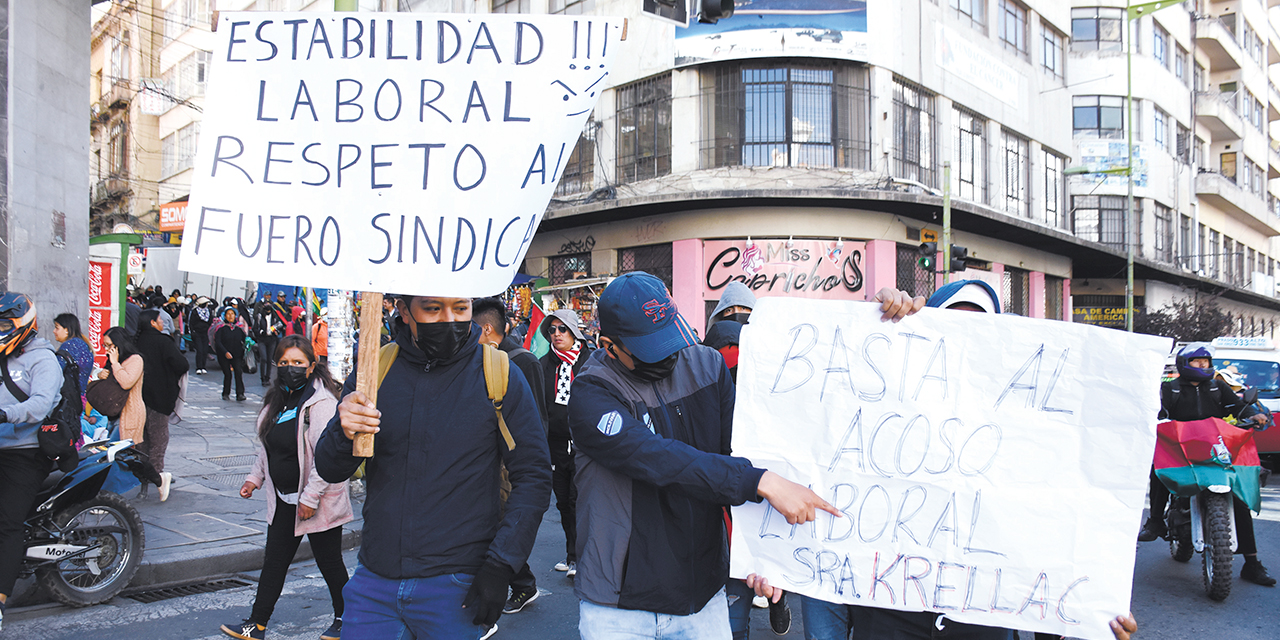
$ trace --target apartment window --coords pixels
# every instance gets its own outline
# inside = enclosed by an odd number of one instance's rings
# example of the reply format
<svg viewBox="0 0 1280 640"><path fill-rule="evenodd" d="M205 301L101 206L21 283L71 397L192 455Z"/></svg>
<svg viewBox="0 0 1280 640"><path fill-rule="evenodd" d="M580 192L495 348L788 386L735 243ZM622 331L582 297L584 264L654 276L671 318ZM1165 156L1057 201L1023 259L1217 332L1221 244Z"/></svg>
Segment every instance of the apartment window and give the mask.
<svg viewBox="0 0 1280 640"><path fill-rule="evenodd" d="M177 136L176 132L162 139L162 178L167 178L175 173L176 159L177 150L176 145Z"/></svg>
<svg viewBox="0 0 1280 640"><path fill-rule="evenodd" d="M616 90L617 98L617 173L619 181L628 182L652 178L670 173L671 138L671 75L669 72L620 87Z"/></svg>
<svg viewBox="0 0 1280 640"><path fill-rule="evenodd" d="M1249 96L1252 102L1251 115L1251 119L1254 127L1260 132L1264 132L1266 123L1265 114L1265 109L1262 102L1251 94Z"/></svg>
<svg viewBox="0 0 1280 640"><path fill-rule="evenodd" d="M1064 76L1064 59L1063 55L1064 37L1048 25L1042 23L1042 67L1046 73L1060 79Z"/></svg>
<svg viewBox="0 0 1280 640"><path fill-rule="evenodd" d="M1156 260L1173 263L1174 251L1174 237L1173 214L1171 209L1156 202L1154 215L1155 229L1154 247Z"/></svg>
<svg viewBox="0 0 1280 640"><path fill-rule="evenodd" d="M1030 217L1030 147L1029 140L1009 131L1002 131L1001 145L1004 179L1003 207L1005 211L1023 217Z"/></svg>
<svg viewBox="0 0 1280 640"><path fill-rule="evenodd" d="M205 51L196 51L187 56L172 67L164 74L163 79L165 88L171 99L176 101L185 100L193 96L203 95L206 87L208 66L210 53Z"/></svg>
<svg viewBox="0 0 1280 640"><path fill-rule="evenodd" d="M1234 257L1236 253L1236 249L1235 244L1232 238L1224 236L1222 241L1223 269L1222 277L1223 281L1234 285L1237 281L1238 274L1235 268L1235 262Z"/></svg>
<svg viewBox="0 0 1280 640"><path fill-rule="evenodd" d="M550 269L549 280L551 284L562 284L568 281L589 276L591 269L591 253L581 253L555 256L550 259Z"/></svg>
<svg viewBox="0 0 1280 640"><path fill-rule="evenodd" d="M986 119L976 113L958 105L953 106L954 129L953 164L953 192L956 197L982 203L987 203L987 184L986 139L985 135Z"/></svg>
<svg viewBox="0 0 1280 640"><path fill-rule="evenodd" d="M1220 154L1220 174L1229 179L1233 182L1237 182L1237 155L1234 151Z"/></svg>
<svg viewBox="0 0 1280 640"><path fill-rule="evenodd" d="M127 172L127 128L124 122L118 122L111 128L108 141L108 172L110 176L119 176Z"/></svg>
<svg viewBox="0 0 1280 640"><path fill-rule="evenodd" d="M1185 164L1189 164L1191 160L1191 136L1189 128L1185 127L1181 123L1177 123L1176 128L1175 154L1180 161Z"/></svg>
<svg viewBox="0 0 1280 640"><path fill-rule="evenodd" d="M1154 128L1153 135L1155 144L1163 150L1168 151L1168 127L1169 117L1165 112L1157 107L1153 109L1154 113Z"/></svg>
<svg viewBox="0 0 1280 640"><path fill-rule="evenodd" d="M1196 61L1194 71L1194 90L1198 92L1205 92L1207 85L1207 78L1208 76L1206 68L1198 62Z"/></svg>
<svg viewBox="0 0 1280 640"><path fill-rule="evenodd" d="M935 95L916 85L895 76L894 81L893 115L894 121L893 175L899 178L917 181L929 187L937 187L935 160L936 144Z"/></svg>
<svg viewBox="0 0 1280 640"><path fill-rule="evenodd" d="M1016 51L1025 56L1028 54L1027 33L1027 10L1022 6L1013 0L999 0L998 8L999 12L999 37L1005 48Z"/></svg>
<svg viewBox="0 0 1280 640"><path fill-rule="evenodd" d="M111 54L111 76L114 83L128 83L131 78L130 64L131 60L130 49L130 33L125 30L113 44Z"/></svg>
<svg viewBox="0 0 1280 640"><path fill-rule="evenodd" d="M870 141L868 72L864 66L845 63L765 62L736 62L705 67L701 73L704 132L710 135L701 142L700 166L800 166L868 169L870 164Z"/></svg>
<svg viewBox="0 0 1280 640"><path fill-rule="evenodd" d="M561 196L588 192L592 190L594 185L594 172L595 166L594 159L596 151L595 141L596 123L593 115L587 121L569 158L555 190L555 196Z"/></svg>
<svg viewBox="0 0 1280 640"><path fill-rule="evenodd" d="M1132 53L1139 54L1142 52L1141 25L1139 20L1133 20L1129 22L1130 26L1130 42L1132 46Z"/></svg>
<svg viewBox="0 0 1280 640"><path fill-rule="evenodd" d="M670 291L673 287L673 245L669 243L626 248L618 250L618 262L619 274L634 271L644 271L663 281Z"/></svg>
<svg viewBox="0 0 1280 640"><path fill-rule="evenodd" d="M1183 81L1183 83L1189 85L1189 78L1187 74L1187 70L1189 62L1189 52L1180 45L1178 45L1176 51L1176 55L1174 59L1174 72L1176 77Z"/></svg>
<svg viewBox="0 0 1280 640"><path fill-rule="evenodd" d="M1202 139L1196 136L1192 148L1192 163L1198 167L1204 166L1205 160L1207 156L1207 143Z"/></svg>
<svg viewBox="0 0 1280 640"><path fill-rule="evenodd" d="M211 21L211 0L174 0L165 11L164 20L165 24L164 33L166 40L173 40L180 36L188 29L194 27L208 31Z"/></svg>
<svg viewBox="0 0 1280 640"><path fill-rule="evenodd" d="M554 14L576 15L591 14L595 11L595 0L550 0L549 7L549 13Z"/></svg>
<svg viewBox="0 0 1280 640"><path fill-rule="evenodd" d="M1072 8L1072 41L1071 45L1073 50L1122 51L1122 41L1123 9L1113 8L1090 7L1090 8Z"/></svg>
<svg viewBox="0 0 1280 640"><path fill-rule="evenodd" d="M1063 213L1063 208L1065 185L1062 174L1066 164L1066 158L1047 150L1042 150L1042 160L1044 167L1044 174L1043 215L1041 222L1056 228L1064 228Z"/></svg>
<svg viewBox="0 0 1280 640"><path fill-rule="evenodd" d="M492 0L491 13L531 13L531 0Z"/></svg>
<svg viewBox="0 0 1280 640"><path fill-rule="evenodd" d="M1157 62L1166 68L1170 67L1169 43L1170 39L1169 33L1160 24L1155 24L1153 31L1153 56Z"/></svg>
<svg viewBox="0 0 1280 640"><path fill-rule="evenodd" d="M1209 235L1209 243L1203 251L1208 254L1209 263L1210 267L1209 272L1210 277L1217 279L1221 279L1221 251L1220 233L1216 230L1210 230Z"/></svg>
<svg viewBox="0 0 1280 640"><path fill-rule="evenodd" d="M985 25L985 8L987 0L950 0L950 6L954 9L961 18L967 18L975 28L982 29Z"/></svg>
<svg viewBox="0 0 1280 640"><path fill-rule="evenodd" d="M1106 245L1123 248L1125 240L1124 220L1126 208L1126 198L1122 196L1107 196L1087 195L1073 197L1072 233L1081 238Z"/></svg>
<svg viewBox="0 0 1280 640"><path fill-rule="evenodd" d="M200 126L198 121L181 128L177 132L177 151L175 159L175 173L191 168L194 163L197 142Z"/></svg>
<svg viewBox="0 0 1280 640"><path fill-rule="evenodd" d="M1193 264L1191 257L1194 253L1192 231L1192 220L1190 216L1183 215L1179 216L1180 220L1178 251L1179 251L1178 262L1183 268L1192 268Z"/></svg>
<svg viewBox="0 0 1280 640"><path fill-rule="evenodd" d="M1261 166L1251 161L1247 161L1252 175L1250 186L1251 192L1260 197L1263 195L1265 188L1264 171Z"/></svg>
<svg viewBox="0 0 1280 640"><path fill-rule="evenodd" d="M1076 134L1091 134L1097 137L1119 139L1124 137L1124 98L1117 96L1074 96L1073 101L1073 129Z"/></svg>

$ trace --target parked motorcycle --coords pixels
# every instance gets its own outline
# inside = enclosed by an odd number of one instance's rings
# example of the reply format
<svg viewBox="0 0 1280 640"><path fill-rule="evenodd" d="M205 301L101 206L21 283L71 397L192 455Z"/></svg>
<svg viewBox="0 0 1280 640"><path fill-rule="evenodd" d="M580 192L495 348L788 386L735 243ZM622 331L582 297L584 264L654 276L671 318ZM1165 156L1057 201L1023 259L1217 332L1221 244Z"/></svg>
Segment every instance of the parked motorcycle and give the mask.
<svg viewBox="0 0 1280 640"><path fill-rule="evenodd" d="M147 475L147 457L135 449L131 440L90 444L80 450L80 464L70 473L53 472L46 480L25 523L25 554L20 575L26 577L34 573L40 585L57 601L70 606L86 606L108 601L130 583L138 568L146 545L141 515L119 495L139 485Z"/></svg>
<svg viewBox="0 0 1280 640"><path fill-rule="evenodd" d="M1233 555L1238 546L1232 496L1238 497L1255 512L1260 510L1259 458L1251 430L1238 428L1216 418L1188 422L1167 422L1159 424L1154 466L1156 475L1171 492L1173 499L1165 515L1171 554L1175 561L1188 562L1196 552L1202 553L1204 587L1209 598L1219 602L1229 597L1233 579L1232 565Z"/></svg>

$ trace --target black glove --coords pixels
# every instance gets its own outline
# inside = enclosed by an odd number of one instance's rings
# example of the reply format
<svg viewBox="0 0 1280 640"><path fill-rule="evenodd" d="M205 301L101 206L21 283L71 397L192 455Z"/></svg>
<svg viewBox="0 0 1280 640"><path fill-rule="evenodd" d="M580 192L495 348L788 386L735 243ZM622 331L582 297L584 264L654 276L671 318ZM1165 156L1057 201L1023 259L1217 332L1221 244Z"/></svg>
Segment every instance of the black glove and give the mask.
<svg viewBox="0 0 1280 640"><path fill-rule="evenodd" d="M476 575L463 603L463 607L474 612L473 623L487 627L493 626L498 619L505 605L509 586L515 572L504 564L487 560Z"/></svg>

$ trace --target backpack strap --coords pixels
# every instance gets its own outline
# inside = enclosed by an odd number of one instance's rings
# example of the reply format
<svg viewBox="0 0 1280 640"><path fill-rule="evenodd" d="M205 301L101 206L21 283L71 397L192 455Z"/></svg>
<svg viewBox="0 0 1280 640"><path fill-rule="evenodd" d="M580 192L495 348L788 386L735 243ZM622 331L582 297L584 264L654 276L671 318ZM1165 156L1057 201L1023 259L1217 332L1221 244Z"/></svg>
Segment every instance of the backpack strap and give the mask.
<svg viewBox="0 0 1280 640"><path fill-rule="evenodd" d="M0 375L3 379L5 386L14 398L21 402L25 402L29 399L29 395L21 390L16 384L12 378L7 365L8 358L0 358Z"/></svg>
<svg viewBox="0 0 1280 640"><path fill-rule="evenodd" d="M509 374L509 359L508 354L486 343L483 347L483 359L485 379L488 395L493 405L497 419L499 429L509 450L514 450L515 443L506 424L502 412L503 401L507 390Z"/></svg>

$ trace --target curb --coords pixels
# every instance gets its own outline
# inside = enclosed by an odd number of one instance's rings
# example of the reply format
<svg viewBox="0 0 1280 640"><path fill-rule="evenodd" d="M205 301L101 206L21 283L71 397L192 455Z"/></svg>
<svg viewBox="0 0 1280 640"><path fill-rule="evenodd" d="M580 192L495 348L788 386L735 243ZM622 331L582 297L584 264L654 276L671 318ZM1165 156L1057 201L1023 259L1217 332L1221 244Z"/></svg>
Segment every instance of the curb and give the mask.
<svg viewBox="0 0 1280 640"><path fill-rule="evenodd" d="M133 579L121 594L126 594L201 581L211 577L260 571L263 563L263 544L239 543L218 547L192 550L179 559L155 563L149 563L144 559ZM361 530L344 530L342 538L342 549L345 551L359 546L361 539ZM308 539L303 541L293 559L293 564L313 559Z"/></svg>

